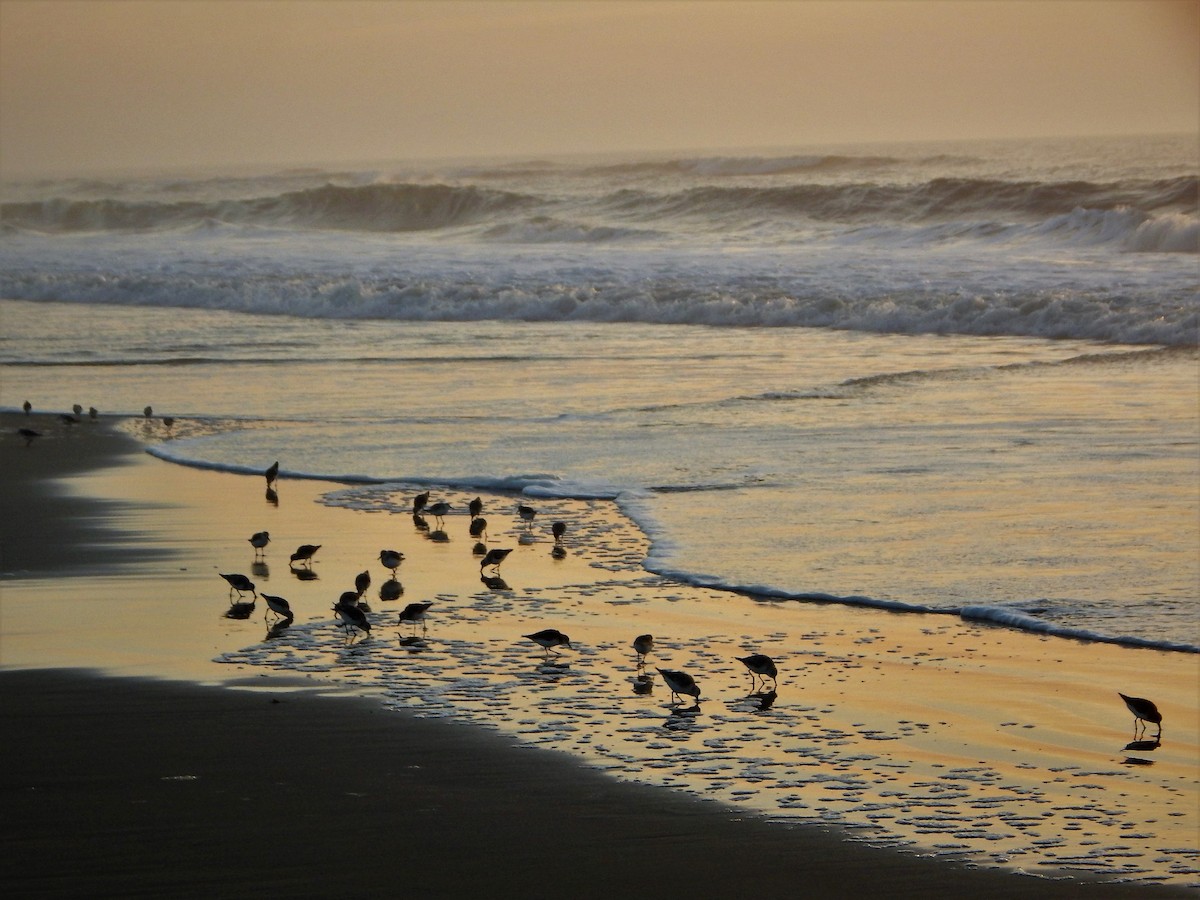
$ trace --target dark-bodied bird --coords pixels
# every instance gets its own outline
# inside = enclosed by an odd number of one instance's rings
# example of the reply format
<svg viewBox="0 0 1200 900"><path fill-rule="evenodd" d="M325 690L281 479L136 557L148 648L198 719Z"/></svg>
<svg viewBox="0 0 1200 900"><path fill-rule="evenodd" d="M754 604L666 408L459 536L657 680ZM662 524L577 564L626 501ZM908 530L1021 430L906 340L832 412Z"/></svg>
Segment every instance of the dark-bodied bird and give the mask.
<svg viewBox="0 0 1200 900"><path fill-rule="evenodd" d="M477 497L470 501L468 505L469 516L473 519L479 517L482 511L483 503L481 498L477 496Z"/></svg>
<svg viewBox="0 0 1200 900"><path fill-rule="evenodd" d="M311 545L305 544L299 546L295 552L290 557L290 563L302 562L311 567L312 558L322 545Z"/></svg>
<svg viewBox="0 0 1200 900"><path fill-rule="evenodd" d="M469 527L469 535L473 538L477 539L486 534L487 526L487 519L480 517L476 517L471 520Z"/></svg>
<svg viewBox="0 0 1200 900"><path fill-rule="evenodd" d="M494 572L498 572L499 567L506 557L512 552L512 548L493 548L486 553L481 561L480 566L481 571L485 568L491 567Z"/></svg>
<svg viewBox="0 0 1200 900"><path fill-rule="evenodd" d="M267 486L271 486L277 479L279 468L279 461L277 460L265 470L264 474Z"/></svg>
<svg viewBox="0 0 1200 900"><path fill-rule="evenodd" d="M30 445L34 439L42 436L40 432L32 429L21 427L17 432L24 438L26 447Z"/></svg>
<svg viewBox="0 0 1200 900"><path fill-rule="evenodd" d="M1118 692L1129 710L1135 717L1135 734L1138 728L1138 723L1141 722L1144 731L1146 722L1157 724L1158 728L1158 735L1161 736L1162 726L1162 716L1153 702L1147 699L1129 696Z"/></svg>
<svg viewBox="0 0 1200 900"><path fill-rule="evenodd" d="M98 410L93 406L89 407L88 414L90 419L94 420L98 418Z"/></svg>
<svg viewBox="0 0 1200 900"><path fill-rule="evenodd" d="M143 414L146 419L152 417L153 413L152 406L148 405L143 409Z"/></svg>
<svg viewBox="0 0 1200 900"><path fill-rule="evenodd" d="M360 599L369 587L371 582L370 574L368 570L364 570L355 577L355 585L356 591Z"/></svg>
<svg viewBox="0 0 1200 900"><path fill-rule="evenodd" d="M32 409L32 405L30 401L26 400L23 404L23 408L24 412L27 416L30 415Z"/></svg>
<svg viewBox="0 0 1200 900"><path fill-rule="evenodd" d="M659 668L658 671L670 690L673 698L680 699L682 695L688 695L694 697L698 702L700 695L700 689L694 679L685 672L677 670L666 670Z"/></svg>
<svg viewBox="0 0 1200 900"><path fill-rule="evenodd" d="M538 512L534 508L522 504L518 506L518 513L520 518L525 522L527 527L531 526L532 523Z"/></svg>
<svg viewBox="0 0 1200 900"><path fill-rule="evenodd" d="M770 678L774 682L777 675L777 668L774 662L770 657L763 654L753 654L746 657L738 658L746 667L751 676L752 688L761 680L764 687L766 678Z"/></svg>
<svg viewBox="0 0 1200 900"><path fill-rule="evenodd" d="M264 552L265 548L270 543L270 536L268 531L262 531L253 534L248 540L256 550L256 558Z"/></svg>
<svg viewBox="0 0 1200 900"><path fill-rule="evenodd" d="M414 516L420 515L422 511L428 503L430 494L426 491L418 494L413 498L412 512Z"/></svg>
<svg viewBox="0 0 1200 900"><path fill-rule="evenodd" d="M174 426L175 421L174 417L170 416L166 416L162 418L163 425L168 429L170 429Z"/></svg>
<svg viewBox="0 0 1200 900"><path fill-rule="evenodd" d="M284 620L290 621L294 618L288 601L282 597L271 595L264 593L262 597L268 606L269 610Z"/></svg>
<svg viewBox="0 0 1200 900"><path fill-rule="evenodd" d="M385 549L380 551L379 558L382 565L392 571L394 577L397 569L404 560L404 556L400 551Z"/></svg>
<svg viewBox="0 0 1200 900"><path fill-rule="evenodd" d="M533 641L543 647L548 659L552 649L561 646L571 647L568 636L555 629L550 628L522 636Z"/></svg>
<svg viewBox="0 0 1200 900"><path fill-rule="evenodd" d="M562 543L561 542L566 530L566 523L561 521L557 521L552 524L552 533L556 544Z"/></svg>
<svg viewBox="0 0 1200 900"><path fill-rule="evenodd" d="M413 625L415 630L416 624L421 623L423 634L426 630L425 617L428 610L432 607L433 603L428 601L420 602L409 603L400 614L398 624L409 624Z"/></svg>
<svg viewBox="0 0 1200 900"><path fill-rule="evenodd" d="M233 591L237 591L239 599L244 593L248 592L257 597L254 583L246 576L240 573L226 574L218 574L230 584L230 596L232 600Z"/></svg>
<svg viewBox="0 0 1200 900"><path fill-rule="evenodd" d="M437 523L438 528L441 529L444 525L443 518L448 511L453 507L447 501L438 501L426 507L426 512L434 517Z"/></svg>
<svg viewBox="0 0 1200 900"><path fill-rule="evenodd" d="M633 642L633 647L638 656L638 667L644 666L646 655L653 650L654 642L654 637L650 634L642 634L635 638Z"/></svg>
<svg viewBox="0 0 1200 900"><path fill-rule="evenodd" d="M72 408L75 415L78 416L82 415L83 409L80 404L74 404Z"/></svg>
<svg viewBox="0 0 1200 900"><path fill-rule="evenodd" d="M358 595L352 591L343 593L332 609L341 620L339 627L343 627L348 635L352 633L351 628L356 629L366 634L370 632L371 626L366 614L358 607Z"/></svg>

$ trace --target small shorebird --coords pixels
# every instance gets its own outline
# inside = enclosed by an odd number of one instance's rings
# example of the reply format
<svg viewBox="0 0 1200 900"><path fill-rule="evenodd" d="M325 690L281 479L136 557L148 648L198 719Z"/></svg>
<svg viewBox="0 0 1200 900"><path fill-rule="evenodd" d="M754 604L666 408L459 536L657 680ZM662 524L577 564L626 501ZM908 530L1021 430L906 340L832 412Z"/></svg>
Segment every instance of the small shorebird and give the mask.
<svg viewBox="0 0 1200 900"><path fill-rule="evenodd" d="M76 416L82 415L83 409L80 404L73 404L73 411Z"/></svg>
<svg viewBox="0 0 1200 900"><path fill-rule="evenodd" d="M333 607L333 611L342 620L338 627L343 627L348 635L352 633L351 628L357 629L367 635L372 627L365 614L357 604L357 595L353 592L344 592L339 600Z"/></svg>
<svg viewBox="0 0 1200 900"><path fill-rule="evenodd" d="M364 570L355 577L355 586L357 594L360 599L369 587L371 582L370 574L368 570Z"/></svg>
<svg viewBox="0 0 1200 900"><path fill-rule="evenodd" d="M644 666L646 655L653 650L654 640L652 634L643 634L635 638L633 642L633 647L638 655L638 667Z"/></svg>
<svg viewBox="0 0 1200 900"><path fill-rule="evenodd" d="M278 596L270 595L263 593L262 597L268 606L269 610L284 620L291 621L294 617L291 611L289 602L285 599Z"/></svg>
<svg viewBox="0 0 1200 900"><path fill-rule="evenodd" d="M21 427L17 432L24 438L26 446L30 445L34 439L42 436L40 432L32 429Z"/></svg>
<svg viewBox="0 0 1200 900"><path fill-rule="evenodd" d="M468 505L469 516L473 519L478 518L482 512L483 502L479 496L470 501Z"/></svg>
<svg viewBox="0 0 1200 900"><path fill-rule="evenodd" d="M400 552L395 550L385 549L380 551L379 558L382 565L392 571L394 579L396 571L404 560L404 555Z"/></svg>
<svg viewBox="0 0 1200 900"><path fill-rule="evenodd" d="M533 641L543 647L546 653L547 660L552 649L561 646L571 647L568 636L555 629L550 628L522 636ZM553 651L557 654L557 650Z"/></svg>
<svg viewBox="0 0 1200 900"><path fill-rule="evenodd" d="M670 690L673 698L679 699L685 694L694 697L698 702L700 695L700 690L694 679L686 673L678 670L664 670L659 668L657 669Z"/></svg>
<svg viewBox="0 0 1200 900"><path fill-rule="evenodd" d="M290 557L289 563L302 562L311 567L312 562L312 558L322 545L310 545L307 544L299 546L295 552Z"/></svg>
<svg viewBox="0 0 1200 900"><path fill-rule="evenodd" d="M765 680L769 677L774 683L777 675L777 668L774 662L770 657L763 654L753 654L746 657L738 658L747 668L751 678L752 688L757 685L760 678L765 688Z"/></svg>
<svg viewBox="0 0 1200 900"><path fill-rule="evenodd" d="M426 506L429 500L429 492L425 491L415 496L413 500L412 510L413 516L418 516Z"/></svg>
<svg viewBox="0 0 1200 900"><path fill-rule="evenodd" d="M453 507L448 502L442 501L438 501L426 507L426 511L435 518L438 528L441 529L444 525L443 518L448 511Z"/></svg>
<svg viewBox="0 0 1200 900"><path fill-rule="evenodd" d="M566 529L566 523L561 521L557 521L552 524L552 533L556 544L560 544L565 533Z"/></svg>
<svg viewBox="0 0 1200 900"><path fill-rule="evenodd" d="M153 414L152 406L148 405L143 409L143 414L145 418L151 418Z"/></svg>
<svg viewBox="0 0 1200 900"><path fill-rule="evenodd" d="M265 470L264 474L267 486L271 486L277 479L279 468L279 461L277 460Z"/></svg>
<svg viewBox="0 0 1200 900"><path fill-rule="evenodd" d="M526 527L530 527L538 512L533 508L526 505L520 504L517 509L519 517L526 523Z"/></svg>
<svg viewBox="0 0 1200 900"><path fill-rule="evenodd" d="M224 574L218 574L230 584L230 596L232 600L233 593L236 589L239 599L245 592L250 592L252 595L257 596L254 583L246 576L240 573Z"/></svg>
<svg viewBox="0 0 1200 900"><path fill-rule="evenodd" d="M509 548L493 548L488 551L483 558L480 564L480 569L491 567L493 571L498 573L499 567L504 560L513 550Z"/></svg>
<svg viewBox="0 0 1200 900"><path fill-rule="evenodd" d="M30 415L32 409L32 405L30 401L26 400L23 404L23 410L26 415Z"/></svg>
<svg viewBox="0 0 1200 900"><path fill-rule="evenodd" d="M98 410L93 406L89 407L88 414L90 419L94 420L98 418Z"/></svg>
<svg viewBox="0 0 1200 900"><path fill-rule="evenodd" d="M163 425L168 429L170 429L174 426L175 421L174 417L170 416L166 416L162 418Z"/></svg>
<svg viewBox="0 0 1200 900"><path fill-rule="evenodd" d="M410 624L414 626L414 631L417 623L421 624L423 634L426 630L425 619L426 614L433 604L432 602L416 602L408 604L400 614L398 624Z"/></svg>
<svg viewBox="0 0 1200 900"><path fill-rule="evenodd" d="M270 537L268 531L262 531L253 534L248 540L256 550L256 558L261 555L270 541Z"/></svg>
<svg viewBox="0 0 1200 900"><path fill-rule="evenodd" d="M1144 731L1146 722L1153 723L1158 726L1158 735L1161 736L1162 726L1162 716L1153 702L1147 699L1128 696L1122 693L1118 692L1128 709L1135 717L1135 734L1140 721Z"/></svg>

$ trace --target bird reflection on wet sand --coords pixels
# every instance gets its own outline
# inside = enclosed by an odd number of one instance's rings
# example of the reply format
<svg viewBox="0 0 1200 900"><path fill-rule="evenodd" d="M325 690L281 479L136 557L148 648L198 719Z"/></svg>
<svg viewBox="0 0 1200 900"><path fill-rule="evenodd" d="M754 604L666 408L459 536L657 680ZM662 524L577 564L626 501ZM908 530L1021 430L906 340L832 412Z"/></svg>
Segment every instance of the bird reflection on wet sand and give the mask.
<svg viewBox="0 0 1200 900"><path fill-rule="evenodd" d="M508 583L500 576L481 575L480 581L490 590L510 590Z"/></svg>
<svg viewBox="0 0 1200 900"><path fill-rule="evenodd" d="M239 620L249 619L255 610L256 606L254 600L246 601L236 600L232 601L228 609L223 615L225 618Z"/></svg>
<svg viewBox="0 0 1200 900"><path fill-rule="evenodd" d="M403 595L404 591L403 585L393 577L382 584L379 590L379 597L381 601L388 602L394 601Z"/></svg>

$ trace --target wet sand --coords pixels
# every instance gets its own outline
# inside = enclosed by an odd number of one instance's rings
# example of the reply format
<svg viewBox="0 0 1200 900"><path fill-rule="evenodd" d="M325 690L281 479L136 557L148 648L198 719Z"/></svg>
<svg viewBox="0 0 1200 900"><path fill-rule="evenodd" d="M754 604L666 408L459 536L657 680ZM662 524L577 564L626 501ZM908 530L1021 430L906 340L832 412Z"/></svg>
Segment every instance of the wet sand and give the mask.
<svg viewBox="0 0 1200 900"><path fill-rule="evenodd" d="M278 507L264 501L262 480L181 469L136 453L137 441L110 433L110 424L33 424L47 435L28 448L13 433L25 417L5 415L0 451L15 488L5 491L0 706L15 735L1 744L6 884L24 896L161 893L210 896L367 894L608 896L631 891L692 898L748 889L776 894L954 896L1186 896L1188 850L1195 847L1195 658L1055 641L932 619L704 596L629 571L638 550L605 511L579 516L568 559L552 561L545 540L520 543L504 570L517 589L499 593L481 589L453 518L446 543L417 538L404 518L313 503L328 486L283 481ZM1020 800L1031 818L1058 815L1061 828L1092 829L1118 867L1124 846L1166 841L1175 851L1175 886L1100 884L1067 861L1060 872L1017 862L1059 880L970 867L944 847L938 859L856 843L821 822L823 806L846 811L881 797L898 810L920 784L933 831L1013 790L1020 770L1043 783ZM376 598L372 638L342 644L328 606L363 567L385 579L373 555L393 544L409 555L400 572L406 595L384 616ZM648 619L665 628L658 664L705 664L704 715L676 717L664 694L638 695L628 638ZM288 595L298 613L292 630L268 641L261 602L252 620L223 619L228 594L217 571L252 571L248 535L265 527L275 536L259 588ZM695 649L746 636L791 646L775 710L747 715L745 673ZM1122 769L1129 718L1109 697L1109 683L1144 685L1167 715L1163 745ZM828 788L868 781L861 750L880 746L872 772L894 766L898 780L827 800L797 777L770 774L806 741ZM564 621L578 649L564 668L546 670L521 626ZM433 599L440 614L419 647L394 622L394 609L411 599ZM312 581L292 576L286 562L293 544L323 543ZM634 783L651 762L690 755L689 765L660 779L675 789ZM744 760L757 742L768 748L750 771L719 771L722 748ZM768 800L781 789L795 792L794 820L786 823ZM439 688L467 664L476 686ZM992 710L997 690L1012 692L1009 710ZM1158 818L1177 820L1164 837ZM1056 752L1079 765L1056 767Z"/></svg>

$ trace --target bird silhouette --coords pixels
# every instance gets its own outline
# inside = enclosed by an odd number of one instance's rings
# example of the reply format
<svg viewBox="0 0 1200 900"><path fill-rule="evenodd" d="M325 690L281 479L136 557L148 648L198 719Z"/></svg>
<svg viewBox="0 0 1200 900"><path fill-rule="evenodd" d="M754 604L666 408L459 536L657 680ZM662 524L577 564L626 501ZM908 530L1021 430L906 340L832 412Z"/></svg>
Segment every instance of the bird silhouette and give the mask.
<svg viewBox="0 0 1200 900"><path fill-rule="evenodd" d="M568 636L557 629L549 628L530 634L522 636L533 641L544 648L547 660L552 650L557 654L557 647L562 646L571 647Z"/></svg>
<svg viewBox="0 0 1200 900"><path fill-rule="evenodd" d="M666 670L659 668L657 669L670 690L673 699L680 700L682 695L688 695L694 697L698 702L700 695L700 688L692 677L683 671L675 670Z"/></svg>
<svg viewBox="0 0 1200 900"><path fill-rule="evenodd" d="M1162 716L1154 703L1147 699L1129 696L1118 692L1128 709L1135 716L1135 735L1140 722L1143 731L1147 722L1156 724L1158 728L1158 735L1161 736L1162 726Z"/></svg>

